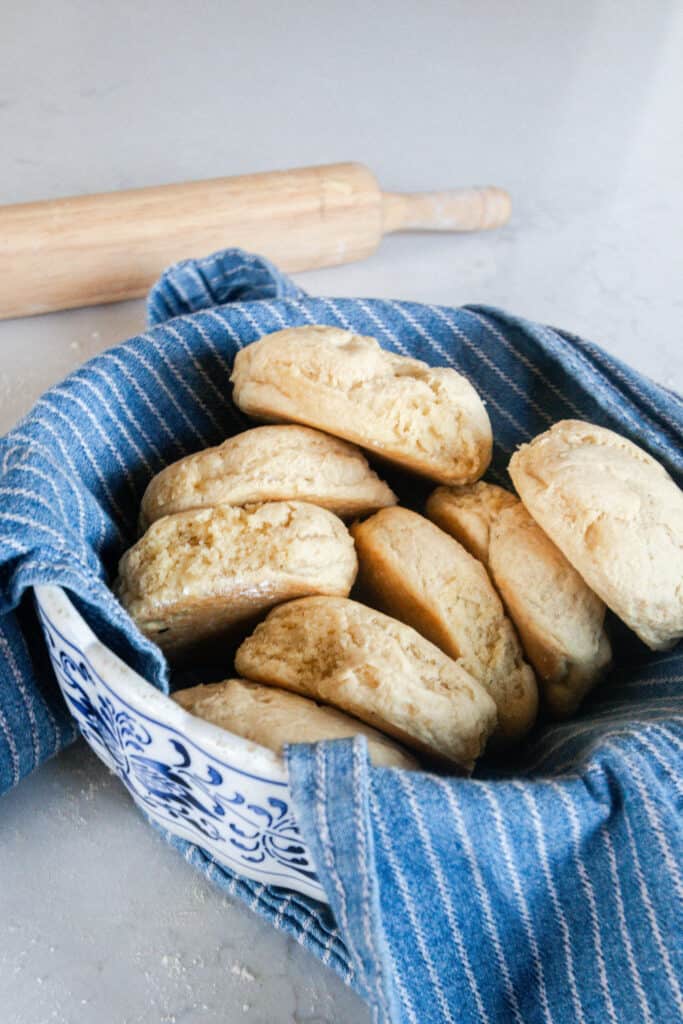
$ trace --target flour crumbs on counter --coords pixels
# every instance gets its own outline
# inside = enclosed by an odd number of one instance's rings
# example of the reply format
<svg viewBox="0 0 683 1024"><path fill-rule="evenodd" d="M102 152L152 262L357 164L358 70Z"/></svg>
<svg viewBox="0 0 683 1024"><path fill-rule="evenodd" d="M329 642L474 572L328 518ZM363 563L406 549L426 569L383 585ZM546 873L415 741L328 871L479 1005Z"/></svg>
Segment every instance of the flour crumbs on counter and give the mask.
<svg viewBox="0 0 683 1024"><path fill-rule="evenodd" d="M236 961L231 965L231 974L237 977L242 981L247 982L254 982L256 979L255 975L245 966Z"/></svg>
<svg viewBox="0 0 683 1024"><path fill-rule="evenodd" d="M184 973L185 969L180 956L177 954L164 954L161 958L161 965L167 970L168 974L176 977L180 977Z"/></svg>

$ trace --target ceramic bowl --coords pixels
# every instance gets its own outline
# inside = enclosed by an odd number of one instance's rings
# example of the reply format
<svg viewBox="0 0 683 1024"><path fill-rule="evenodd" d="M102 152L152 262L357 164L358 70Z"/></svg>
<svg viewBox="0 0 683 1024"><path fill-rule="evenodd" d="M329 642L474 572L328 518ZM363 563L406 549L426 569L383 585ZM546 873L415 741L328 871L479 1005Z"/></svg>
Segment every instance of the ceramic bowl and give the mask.
<svg viewBox="0 0 683 1024"><path fill-rule="evenodd" d="M207 850L222 867L267 885L276 885L328 902L317 879L311 855L297 827L284 759L271 751L190 715L128 666L100 642L61 588L41 585L35 589L38 614L62 694L85 739L100 759L119 777L144 814L167 831Z"/></svg>

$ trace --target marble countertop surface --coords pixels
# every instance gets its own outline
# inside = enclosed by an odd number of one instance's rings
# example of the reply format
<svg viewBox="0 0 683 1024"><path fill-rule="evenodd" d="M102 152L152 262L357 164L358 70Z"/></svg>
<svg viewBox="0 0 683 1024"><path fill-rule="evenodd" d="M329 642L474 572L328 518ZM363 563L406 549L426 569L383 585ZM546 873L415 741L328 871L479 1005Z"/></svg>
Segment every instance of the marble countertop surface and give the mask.
<svg viewBox="0 0 683 1024"><path fill-rule="evenodd" d="M365 263L299 275L300 283L314 294L382 296L451 304L484 301L582 334L666 385L683 391L683 122L679 113L683 84L683 7L674 0L580 0L570 5L527 4L383 0L373 3L208 1L192 9L178 0L97 4L68 0L49 5L27 0L3 11L0 39L0 201L9 202L348 159L364 161L387 189L404 190L493 183L508 187L515 202L512 222L497 234L462 236L419 234L392 237ZM81 743L22 783L0 806L0 1007L11 1024L269 1022L361 1024L370 1019L360 1001L310 955L204 881L145 824L120 785ZM0 323L0 430L8 430L44 390L86 359L142 329L142 301Z"/></svg>

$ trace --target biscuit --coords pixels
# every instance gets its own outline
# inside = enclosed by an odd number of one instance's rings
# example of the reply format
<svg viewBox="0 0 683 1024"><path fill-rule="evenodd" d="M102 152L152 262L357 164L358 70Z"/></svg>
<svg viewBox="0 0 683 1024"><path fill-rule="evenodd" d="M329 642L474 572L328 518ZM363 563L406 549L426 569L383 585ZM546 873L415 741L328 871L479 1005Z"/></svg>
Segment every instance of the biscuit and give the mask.
<svg viewBox="0 0 683 1024"><path fill-rule="evenodd" d="M232 376L235 403L245 412L257 418L276 421L287 420L307 424L353 442L394 463L441 483L462 483L479 479L490 462L492 446L491 426L483 403L470 383L452 368L433 368L420 361L384 351L375 339L332 326L308 326L283 330L264 337L241 350L235 358Z"/></svg>
<svg viewBox="0 0 683 1024"><path fill-rule="evenodd" d="M592 589L652 650L668 649L683 635L683 494L662 466L642 449L613 431L581 421L568 420L560 422L517 451L510 462L509 472L527 509Z"/></svg>
<svg viewBox="0 0 683 1024"><path fill-rule="evenodd" d="M468 552L485 564L488 560L488 551L491 525L502 509L518 504L517 497L503 488L483 481L468 486L458 487L437 487L426 501L426 514L430 519L462 544Z"/></svg>
<svg viewBox="0 0 683 1024"><path fill-rule="evenodd" d="M516 496L494 485L480 482L469 488L438 488L427 502L428 513L466 547L477 552L486 566L518 631L525 652L537 674L545 707L553 717L564 718L574 712L585 695L604 675L611 661L611 647L604 629L605 606L533 519Z"/></svg>
<svg viewBox="0 0 683 1024"><path fill-rule="evenodd" d="M603 678L611 663L611 645L604 628L605 606L568 562L519 501L512 507L503 509L492 527L489 557L489 564L493 579L518 630L527 655L538 673L547 710L554 718L566 718L576 711L585 695Z"/></svg>
<svg viewBox="0 0 683 1024"><path fill-rule="evenodd" d="M279 753L287 743L313 743L321 740L347 738L360 734L366 737L370 759L375 765L417 770L419 763L396 743L376 730L343 712L292 692L239 679L230 679L223 682L198 686L176 692L172 698L187 711L211 723Z"/></svg>
<svg viewBox="0 0 683 1024"><path fill-rule="evenodd" d="M329 597L313 597L294 601L273 610L237 650L235 665L238 673L252 680L286 688L338 707L415 748L469 768L482 751L496 724L496 707L484 688L459 665L410 627L355 601Z"/></svg>
<svg viewBox="0 0 683 1024"><path fill-rule="evenodd" d="M496 704L498 715L498 739L515 741L528 732L535 720L538 707L538 691L533 671L525 661L515 632L503 609L501 601L483 565L450 536L425 518L405 508L393 508L381 511L351 528L359 561L359 580L371 604L414 628L461 665L484 686Z"/></svg>
<svg viewBox="0 0 683 1024"><path fill-rule="evenodd" d="M397 502L394 493L369 467L363 454L353 445L310 428L296 425L260 426L231 437L220 445L188 456L168 466L152 479L143 496L140 519L141 530L160 517L193 508L208 507L220 504L237 505L287 500L312 502L343 517L364 515Z"/></svg>
<svg viewBox="0 0 683 1024"><path fill-rule="evenodd" d="M276 502L242 508L227 506L181 512L157 520L119 563L118 596L141 630L170 655L226 632L230 627L283 601L308 594L348 595L358 568L353 542L343 522L330 512L307 503Z"/></svg>

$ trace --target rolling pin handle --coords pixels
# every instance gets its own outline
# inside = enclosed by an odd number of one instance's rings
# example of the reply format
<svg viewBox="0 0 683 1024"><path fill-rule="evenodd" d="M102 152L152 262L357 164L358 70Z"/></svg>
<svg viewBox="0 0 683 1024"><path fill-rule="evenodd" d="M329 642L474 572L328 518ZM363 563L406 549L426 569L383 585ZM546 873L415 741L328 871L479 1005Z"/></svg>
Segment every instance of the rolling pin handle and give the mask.
<svg viewBox="0 0 683 1024"><path fill-rule="evenodd" d="M505 190L492 186L486 187L419 193L382 193L383 230L384 234L404 230L475 231L497 228L508 222L511 212L511 198Z"/></svg>

